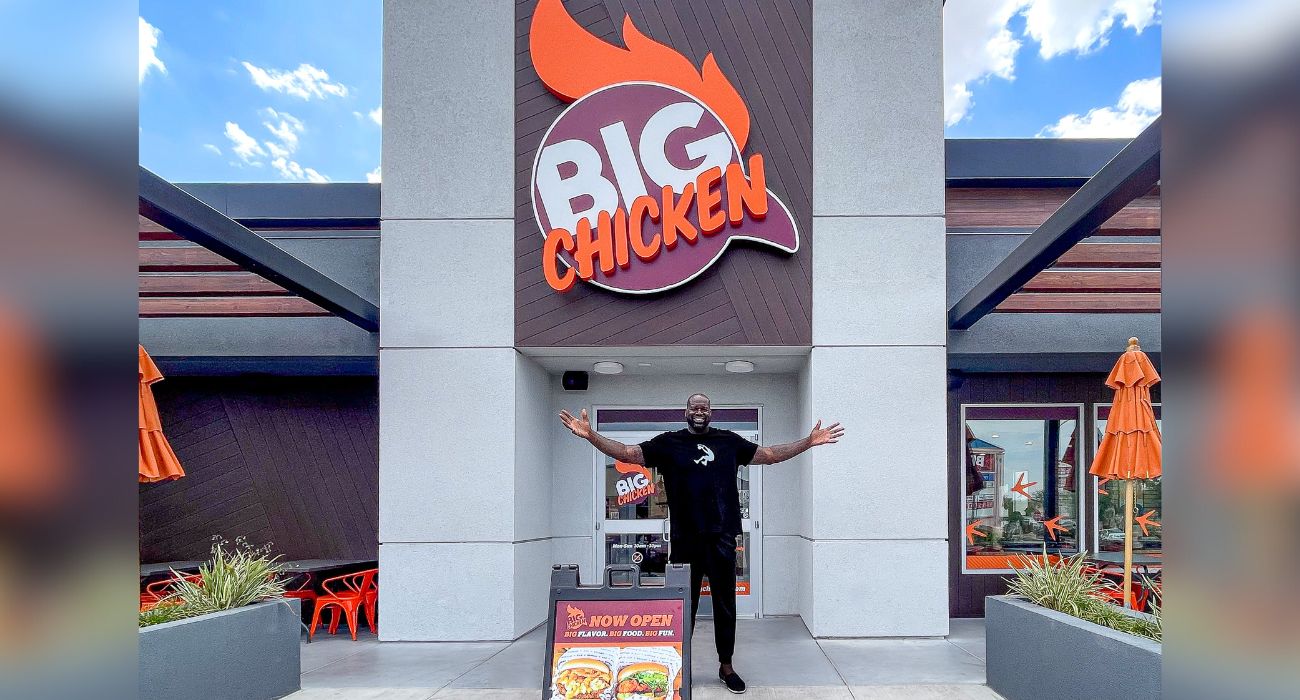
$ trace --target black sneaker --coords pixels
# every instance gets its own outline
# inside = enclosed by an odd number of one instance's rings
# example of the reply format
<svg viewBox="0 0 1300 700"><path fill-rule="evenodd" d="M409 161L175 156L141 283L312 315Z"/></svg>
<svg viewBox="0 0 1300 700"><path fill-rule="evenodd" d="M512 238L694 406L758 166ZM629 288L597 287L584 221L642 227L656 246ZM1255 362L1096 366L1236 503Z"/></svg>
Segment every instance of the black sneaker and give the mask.
<svg viewBox="0 0 1300 700"><path fill-rule="evenodd" d="M742 694L746 692L746 685L742 678L734 672L724 675L720 668L719 673L719 678L731 693L736 694Z"/></svg>

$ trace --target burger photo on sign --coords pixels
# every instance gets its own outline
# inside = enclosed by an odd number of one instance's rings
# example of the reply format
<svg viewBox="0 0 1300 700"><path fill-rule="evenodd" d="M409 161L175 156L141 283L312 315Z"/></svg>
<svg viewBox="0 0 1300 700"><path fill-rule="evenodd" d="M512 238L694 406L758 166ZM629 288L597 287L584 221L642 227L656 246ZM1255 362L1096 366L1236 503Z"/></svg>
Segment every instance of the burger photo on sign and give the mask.
<svg viewBox="0 0 1300 700"><path fill-rule="evenodd" d="M607 692L612 687L610 665L602 660L586 657L576 657L561 662L553 683L554 687L554 698L558 700L597 700L608 697Z"/></svg>
<svg viewBox="0 0 1300 700"><path fill-rule="evenodd" d="M625 666L618 672L615 700L666 700L670 697L669 684L669 669L665 664L654 662L641 662Z"/></svg>

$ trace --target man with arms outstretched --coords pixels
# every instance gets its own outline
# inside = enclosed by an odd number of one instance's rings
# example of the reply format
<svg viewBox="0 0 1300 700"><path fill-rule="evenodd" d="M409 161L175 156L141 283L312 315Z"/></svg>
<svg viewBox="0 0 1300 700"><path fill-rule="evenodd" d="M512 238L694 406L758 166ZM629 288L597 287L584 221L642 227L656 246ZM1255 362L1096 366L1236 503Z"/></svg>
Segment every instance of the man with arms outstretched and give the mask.
<svg viewBox="0 0 1300 700"><path fill-rule="evenodd" d="M569 430L615 460L654 467L663 476L670 514L672 538L671 562L690 564L692 579L692 631L703 578L708 576L712 593L715 624L715 640L720 662L719 677L732 693L744 693L746 685L731 665L735 639L736 601L735 591L736 539L741 533L739 495L736 481L738 469L744 465L773 464L788 460L815 446L837 442L844 432L838 422L824 429L819 420L807 437L792 443L762 448L735 433L710 427L711 404L707 395L695 394L689 397L685 413L686 429L664 433L638 445L627 445L601 435L591 427L585 408L577 417L562 409L560 419Z"/></svg>

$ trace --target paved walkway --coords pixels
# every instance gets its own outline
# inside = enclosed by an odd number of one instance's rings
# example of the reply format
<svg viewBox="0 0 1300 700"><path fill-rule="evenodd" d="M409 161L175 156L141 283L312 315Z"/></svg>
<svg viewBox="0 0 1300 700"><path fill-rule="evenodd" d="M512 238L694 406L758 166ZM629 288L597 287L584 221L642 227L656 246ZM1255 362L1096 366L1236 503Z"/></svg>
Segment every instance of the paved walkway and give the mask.
<svg viewBox="0 0 1300 700"><path fill-rule="evenodd" d="M985 684L983 620L952 620L951 635L945 639L864 639L814 640L797 616L738 621L736 666L751 688L745 696L757 700L1000 700ZM320 632L312 644L302 644L302 691L289 696L293 700L371 699L414 700L462 698L466 700L539 700L545 642L544 633L540 628L512 643L380 643L367 632L355 642L341 632L336 638ZM701 620L694 638L694 699L709 700L734 697L717 681L711 621Z"/></svg>

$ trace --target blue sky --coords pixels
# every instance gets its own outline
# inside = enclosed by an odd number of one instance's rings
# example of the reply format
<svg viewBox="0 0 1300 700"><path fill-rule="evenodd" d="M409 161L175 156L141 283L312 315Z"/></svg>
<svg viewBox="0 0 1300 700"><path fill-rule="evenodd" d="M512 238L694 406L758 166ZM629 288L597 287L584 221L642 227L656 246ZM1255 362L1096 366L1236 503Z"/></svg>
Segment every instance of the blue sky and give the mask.
<svg viewBox="0 0 1300 700"><path fill-rule="evenodd" d="M140 3L140 17L157 31L156 57L166 71L147 61L142 41L142 63L151 65L140 81L140 162L170 181L308 181L314 175L338 182L363 181L380 165L380 125L370 114L381 105L381 4L376 0L330 0L220 1L199 3L146 0ZM242 156L230 135L246 134Z"/></svg>
<svg viewBox="0 0 1300 700"><path fill-rule="evenodd" d="M380 175L381 3L377 0L218 0L196 3L141 1L140 162L170 181L377 181ZM945 9L945 117L948 137L1132 137L1160 112L1160 0L948 0Z"/></svg>

